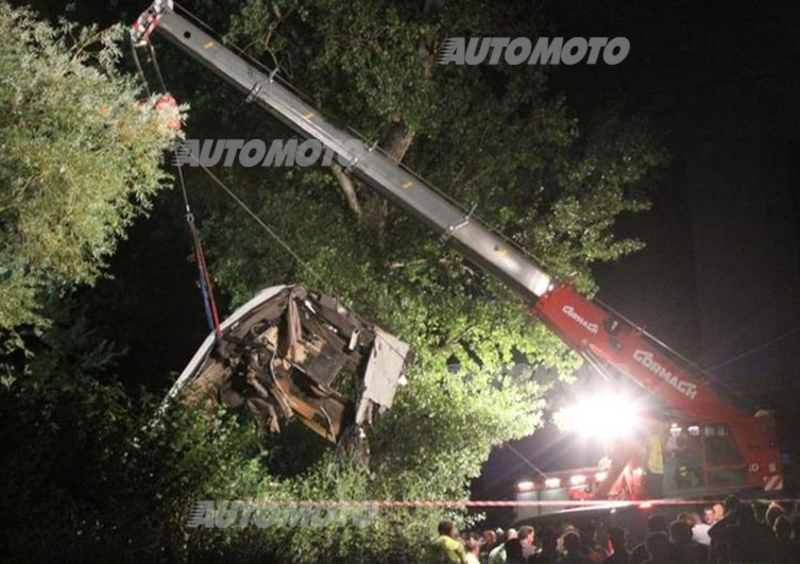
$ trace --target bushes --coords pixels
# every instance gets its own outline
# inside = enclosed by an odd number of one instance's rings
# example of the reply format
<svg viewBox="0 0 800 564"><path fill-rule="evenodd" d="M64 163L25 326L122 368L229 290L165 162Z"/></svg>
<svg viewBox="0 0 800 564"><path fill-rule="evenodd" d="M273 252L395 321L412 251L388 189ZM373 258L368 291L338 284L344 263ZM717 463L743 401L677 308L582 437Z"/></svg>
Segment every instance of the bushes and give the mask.
<svg viewBox="0 0 800 564"><path fill-rule="evenodd" d="M90 378L79 376L69 380L65 377L45 381L28 377L0 391L0 446L4 454L0 465L5 478L0 487L4 502L0 515L9 526L3 529L3 551L17 558L25 557L36 561L59 560L66 554L92 559L113 554L122 557L131 552L151 560L167 550L179 557L184 541L183 525L196 495L230 495L233 487L249 487L248 480L254 480L258 470L250 464L252 432L222 414L210 426L207 415L196 410L172 409L162 423L141 431L150 423L156 405L152 398L133 403L118 384L103 385ZM53 554L53 545L61 548Z"/></svg>
<svg viewBox="0 0 800 564"><path fill-rule="evenodd" d="M270 556L285 562L340 562L409 561L421 548L417 540L426 537L442 514L439 510L384 509L370 514L378 518L366 526L351 518L344 525L256 527L190 528L186 525L197 501L242 499L297 500L367 500L381 495L385 484L364 468L337 464L329 451L301 476L277 481L266 472L266 453L253 426L224 411L216 413L173 405L157 423L153 421L158 402L149 397L134 403L118 384L100 384L95 379L78 376L72 379L23 379L0 391L2 471L0 518L8 525L0 533L2 557L13 560L50 561L256 561Z"/></svg>

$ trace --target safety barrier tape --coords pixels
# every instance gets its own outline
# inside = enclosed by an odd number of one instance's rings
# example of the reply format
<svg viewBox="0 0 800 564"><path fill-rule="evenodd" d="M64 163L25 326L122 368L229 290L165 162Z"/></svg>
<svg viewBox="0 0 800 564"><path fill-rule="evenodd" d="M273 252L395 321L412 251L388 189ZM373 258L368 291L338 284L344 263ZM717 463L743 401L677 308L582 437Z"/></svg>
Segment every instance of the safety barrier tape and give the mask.
<svg viewBox="0 0 800 564"><path fill-rule="evenodd" d="M606 508L610 509L637 506L643 508L662 505L668 506L679 505L707 505L715 503L723 503L723 499L672 499L611 501L607 500L586 500L582 501L570 500L469 500L462 501L452 500L287 500L251 499L249 500L239 500L265 505L288 506L304 506L308 505L319 506L363 506L383 508L440 508L505 507L559 507L582 508ZM799 503L800 499L785 498L787 499L747 499L742 501L767 503Z"/></svg>

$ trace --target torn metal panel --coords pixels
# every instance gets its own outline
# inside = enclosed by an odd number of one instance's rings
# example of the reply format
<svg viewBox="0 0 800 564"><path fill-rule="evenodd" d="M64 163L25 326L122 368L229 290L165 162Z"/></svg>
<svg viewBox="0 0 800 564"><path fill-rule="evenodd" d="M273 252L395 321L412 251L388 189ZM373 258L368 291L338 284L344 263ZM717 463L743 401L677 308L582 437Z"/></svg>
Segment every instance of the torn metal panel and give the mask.
<svg viewBox="0 0 800 564"><path fill-rule="evenodd" d="M310 290L301 285L273 287L263 290L221 323L221 337L218 342L213 334L209 335L167 395L173 397L182 392L189 401L196 402L208 399L234 407L247 407L265 431L279 432L282 423L296 417L321 436L337 444L353 425L357 427L372 424L374 413L391 407L398 383L405 381L404 373L413 356L408 345L344 308L336 299Z"/></svg>
<svg viewBox="0 0 800 564"><path fill-rule="evenodd" d="M391 407L398 384L404 383L404 367L410 352L410 346L379 328L375 328L375 337L372 349L363 379L363 387L356 417L356 424L365 425L371 424L371 417L376 406L386 409Z"/></svg>

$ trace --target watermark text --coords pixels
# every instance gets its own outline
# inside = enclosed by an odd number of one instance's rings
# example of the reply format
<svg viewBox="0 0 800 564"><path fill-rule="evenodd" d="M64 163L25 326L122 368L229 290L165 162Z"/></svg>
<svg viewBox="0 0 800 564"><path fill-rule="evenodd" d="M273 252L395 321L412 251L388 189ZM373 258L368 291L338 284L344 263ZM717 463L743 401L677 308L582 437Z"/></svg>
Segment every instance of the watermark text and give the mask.
<svg viewBox="0 0 800 564"><path fill-rule="evenodd" d="M219 501L203 500L197 501L186 525L190 528L228 528L232 527L245 528L252 525L259 528L342 527L350 525L360 528L373 524L378 519L378 508L373 505L333 505L324 503L288 505L249 500L225 500Z"/></svg>
<svg viewBox="0 0 800 564"><path fill-rule="evenodd" d="M486 64L497 65L501 60L510 65L526 64L531 65L559 64L572 65L585 61L588 65L594 65L600 60L609 65L617 65L626 58L630 50L630 41L623 37L594 37L590 38L574 37L566 40L562 37L550 38L543 37L538 39L534 45L529 38L523 37L514 38L504 37L457 37L444 40L438 58L438 64L473 65Z"/></svg>
<svg viewBox="0 0 800 564"><path fill-rule="evenodd" d="M369 151L360 139L351 139L344 142L339 153L316 139L309 139L301 142L296 139L283 140L279 139L273 140L269 146L262 140L227 139L211 140L188 139L182 142L175 152L173 163L178 166L185 165L193 167L212 167L221 163L223 167L230 167L237 163L244 167L272 167L291 166L308 167L318 163L324 166L331 166L334 159L343 167L350 167L358 157Z"/></svg>

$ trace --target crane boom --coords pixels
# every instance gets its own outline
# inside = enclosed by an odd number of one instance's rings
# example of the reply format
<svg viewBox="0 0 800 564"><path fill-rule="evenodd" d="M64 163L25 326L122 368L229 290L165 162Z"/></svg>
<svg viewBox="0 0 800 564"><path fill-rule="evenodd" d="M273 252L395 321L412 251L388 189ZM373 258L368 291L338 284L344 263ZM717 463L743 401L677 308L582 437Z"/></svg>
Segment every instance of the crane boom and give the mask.
<svg viewBox="0 0 800 564"><path fill-rule="evenodd" d="M648 337L641 329L622 319L601 305L580 295L568 284L559 282L531 259L469 213L448 201L426 183L380 152L372 149L356 150L351 136L329 122L316 110L275 80L273 74L266 74L183 17L173 12L170 1L159 0L139 19L131 34L134 44L144 42L156 26L161 35L246 95L248 100L257 104L303 137L316 140L349 164L347 170L439 235L463 255L504 283L525 301L531 312L584 357L612 366L658 397L668 410L680 415L683 427L695 429L703 470L702 482L708 492L715 486L722 488L767 488L782 482L775 421L772 413L760 412L754 415L741 411L721 396L705 381L684 368L667 349ZM599 490L608 491L612 477Z"/></svg>
<svg viewBox="0 0 800 564"><path fill-rule="evenodd" d="M366 150L359 154L353 151L352 137L330 123L314 109L269 76L250 64L193 24L173 12L167 12L162 15L158 28L162 35L247 95L249 99L276 117L297 133L305 137L319 140L325 148L330 150L349 163L348 171L366 182L385 197L443 237L483 269L495 275L524 299L530 301L544 294L552 283L551 277L522 253L465 212L449 202L421 180L399 166L379 151Z"/></svg>

